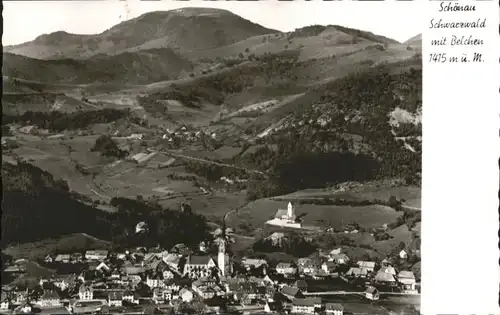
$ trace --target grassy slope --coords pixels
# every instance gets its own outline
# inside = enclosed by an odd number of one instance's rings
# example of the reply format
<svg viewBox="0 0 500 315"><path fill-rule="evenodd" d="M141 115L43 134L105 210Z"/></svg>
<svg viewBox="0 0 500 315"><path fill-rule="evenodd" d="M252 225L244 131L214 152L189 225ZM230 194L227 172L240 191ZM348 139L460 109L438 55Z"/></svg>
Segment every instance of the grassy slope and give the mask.
<svg viewBox="0 0 500 315"><path fill-rule="evenodd" d="M172 48L187 51L213 48L233 43L255 35L276 32L253 23L227 11L223 10L203 8L186 8L181 10L150 12L133 19L121 23L100 34L92 35L80 35L63 32L42 35L33 41L18 45L5 47L5 51L41 59L70 58L84 58L98 54L116 54L129 50L133 51L160 48Z"/></svg>
<svg viewBox="0 0 500 315"><path fill-rule="evenodd" d="M192 70L192 64L188 61L169 49L156 49L134 53L124 53L113 56L96 56L86 60L61 59L57 60L44 60L32 59L24 56L5 53L3 57L3 75L28 80L36 80L54 83L69 83L76 84L102 82L114 82L124 84L141 84L165 80L178 77L183 72L188 72Z"/></svg>
<svg viewBox="0 0 500 315"><path fill-rule="evenodd" d="M360 224L360 226L367 228L376 228L380 227L385 223L390 223L395 221L401 214L388 207L380 206L362 206L358 207L344 206L296 205L296 215L305 215L303 218L303 224L309 226L321 226L326 227L330 225L335 228L340 228L345 225L354 221ZM281 202L268 199L260 199L246 205L246 206L238 210L236 214L229 217L231 224L235 226L246 225L253 227L253 228L262 227L264 223L274 217L277 209L286 207L286 202Z"/></svg>
<svg viewBox="0 0 500 315"><path fill-rule="evenodd" d="M44 259L46 255L54 253L64 253L81 252L90 249L106 249L110 248L110 243L106 241L100 240L85 234L80 233L76 234L65 235L57 238L51 238L40 241L9 246L3 250L4 253L13 257L13 259L17 259L24 258L30 260L37 260Z"/></svg>

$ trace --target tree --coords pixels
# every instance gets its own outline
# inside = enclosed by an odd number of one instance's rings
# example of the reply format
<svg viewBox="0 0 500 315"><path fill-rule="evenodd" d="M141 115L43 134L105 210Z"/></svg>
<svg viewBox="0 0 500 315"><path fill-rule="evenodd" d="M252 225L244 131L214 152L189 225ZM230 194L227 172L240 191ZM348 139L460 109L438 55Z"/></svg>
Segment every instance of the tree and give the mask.
<svg viewBox="0 0 500 315"><path fill-rule="evenodd" d="M111 156L121 158L125 156L126 152L119 149L117 144L114 141L109 135L102 135L98 138L97 138L93 146L90 151L93 152L99 152L104 156Z"/></svg>
<svg viewBox="0 0 500 315"><path fill-rule="evenodd" d="M393 208L397 211L401 211L402 209L402 205L401 201L397 200L397 198L396 197L391 195L388 199L387 203L389 207Z"/></svg>

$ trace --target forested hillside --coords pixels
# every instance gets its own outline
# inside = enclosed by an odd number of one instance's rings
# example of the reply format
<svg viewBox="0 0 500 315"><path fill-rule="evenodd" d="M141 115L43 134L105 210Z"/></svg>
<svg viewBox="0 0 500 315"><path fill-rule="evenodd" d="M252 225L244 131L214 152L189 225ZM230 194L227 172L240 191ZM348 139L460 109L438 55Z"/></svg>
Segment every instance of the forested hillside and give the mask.
<svg viewBox="0 0 500 315"><path fill-rule="evenodd" d="M356 73L317 88L311 92L318 100L309 106L304 104L278 131L258 141L265 146L251 154L245 155L242 162L264 170L270 171L276 175L275 180L265 185L260 184L249 191L254 199L270 194L281 193L311 187L320 187L345 181L362 181L387 178L403 178L410 184L419 184L421 171L421 123L396 125L390 125L390 113L396 109L401 109L413 114L421 110L422 94L422 81L421 67L407 67L395 70L393 66L382 65L371 70ZM269 148L277 146L276 150Z"/></svg>
<svg viewBox="0 0 500 315"><path fill-rule="evenodd" d="M194 214L177 212L144 202L121 198L114 199L111 203L119 209L118 213L107 213L83 202L84 198L69 191L67 183L62 180L55 180L52 175L30 164L20 162L16 165L4 163L2 167L3 194L1 243L3 247L15 242L27 242L57 237L65 234L78 233L87 233L105 240L114 240L116 246L132 244L138 242L145 246L161 244L166 247L179 243L184 243L192 246L197 244L207 236L207 226L204 218ZM134 236L136 224L141 221L148 222L151 228L147 237L138 238Z"/></svg>

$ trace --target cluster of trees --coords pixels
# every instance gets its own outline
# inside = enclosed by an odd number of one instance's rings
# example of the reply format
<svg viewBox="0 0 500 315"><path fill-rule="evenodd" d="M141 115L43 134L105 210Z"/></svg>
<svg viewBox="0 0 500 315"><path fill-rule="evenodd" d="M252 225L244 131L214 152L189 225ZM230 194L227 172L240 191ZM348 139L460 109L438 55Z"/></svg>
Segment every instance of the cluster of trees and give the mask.
<svg viewBox="0 0 500 315"><path fill-rule="evenodd" d="M117 213L113 215L113 220L111 224L113 232L114 243L128 247L137 245L146 246L154 246L159 245L165 248L170 248L177 244L182 243L192 248L198 245L202 240L209 238L209 232L206 220L202 215L195 214L190 211L176 211L162 208L160 205L151 201L147 202L140 199L113 198L110 203L118 209ZM145 222L147 227L146 232L137 234L135 228L138 222Z"/></svg>
<svg viewBox="0 0 500 315"><path fill-rule="evenodd" d="M405 224L407 225L409 229L412 229L419 222L421 222L421 211L413 211L405 210L401 216L397 218L395 222L388 224L388 229L393 229Z"/></svg>
<svg viewBox="0 0 500 315"><path fill-rule="evenodd" d="M378 199L369 200L367 199L360 200L352 199L345 199L337 197L333 198L328 197L320 198L310 198L300 199L297 201L299 205L305 204L324 205L350 206L356 206L379 205L386 205L398 211L402 211L402 201L397 199L395 196L390 196L386 201Z"/></svg>
<svg viewBox="0 0 500 315"><path fill-rule="evenodd" d="M254 243L252 248L254 252L262 252L266 253L277 252L284 252L291 255L295 257L303 257L308 256L314 253L317 249L317 245L304 239L302 236L296 233L291 233L279 244L274 244L272 240L263 238Z"/></svg>
<svg viewBox="0 0 500 315"><path fill-rule="evenodd" d="M91 149L91 152L100 152L103 156L112 157L122 158L126 156L127 152L123 150L121 150L113 139L108 135L101 135L101 136L97 138L94 145Z"/></svg>
<svg viewBox="0 0 500 315"><path fill-rule="evenodd" d="M234 178L236 177L242 179L248 177L247 172L241 169L223 166L215 164L199 162L192 161L188 161L185 166L186 171L193 173L210 181L218 181L222 177Z"/></svg>
<svg viewBox="0 0 500 315"><path fill-rule="evenodd" d="M1 241L2 247L14 242L26 242L59 236L65 234L84 232L91 232L97 238L110 239L111 235L109 229L108 213L97 210L72 198L67 183L62 180L57 180L50 174L28 163L18 162L17 165L5 164L2 168L3 192Z"/></svg>
<svg viewBox="0 0 500 315"><path fill-rule="evenodd" d="M128 115L128 111L112 109L98 109L100 110L84 111L80 111L69 113L65 113L57 111L45 112L36 112L28 111L20 115L2 115L2 123L3 125L11 123L28 124L34 125L40 128L58 132L68 130L82 129L94 124L105 123L109 123L125 117Z"/></svg>
<svg viewBox="0 0 500 315"><path fill-rule="evenodd" d="M256 196L266 197L265 191L270 193L288 191L311 187L321 187L343 181L362 181L387 178L404 178L408 184L419 184L421 169L421 145L418 140L410 141L416 152L409 151L404 145L404 141L396 139L388 122L388 113L398 107L414 113L421 108L422 92L422 69L397 70L388 65L383 65L367 71L356 73L331 83L315 91L319 98L317 103L297 110L289 128L263 140L266 144L276 146L275 150L266 145L252 154L245 155L244 162L263 170L271 171L275 176L271 183L261 183L266 189L251 186L252 199ZM416 137L421 134L420 124L411 129L405 125L405 134ZM353 134L361 136L360 140L342 138L341 134ZM316 122L320 116L327 118L327 125Z"/></svg>
<svg viewBox="0 0 500 315"><path fill-rule="evenodd" d="M274 176L267 183L255 183L250 186L248 191L252 196L265 197L272 196L265 192L273 194L277 192L282 193L308 188L319 188L331 184L349 181L364 181L373 180L378 170L378 161L369 155L363 154L357 154L347 151L322 152L313 150L310 146L311 142L295 133L296 137L292 136L282 137L278 150L273 150L268 147L264 147L251 154L246 155L244 163L251 163L257 168L270 172Z"/></svg>
<svg viewBox="0 0 500 315"><path fill-rule="evenodd" d="M204 217L188 212L173 211L168 209L164 209L158 205L140 200L117 198L112 199L111 204L119 209L118 213L109 213L99 210L78 200L69 189L66 181L54 179L52 175L28 163L18 162L17 165L5 164L2 168L3 192L1 242L3 247L15 242L27 242L56 237L66 234L77 233L88 233L100 239L115 241L117 246L127 246L133 244L158 245L169 246L180 243L192 246L196 245L208 236L208 228ZM135 237L135 225L142 220L148 224L150 233Z"/></svg>

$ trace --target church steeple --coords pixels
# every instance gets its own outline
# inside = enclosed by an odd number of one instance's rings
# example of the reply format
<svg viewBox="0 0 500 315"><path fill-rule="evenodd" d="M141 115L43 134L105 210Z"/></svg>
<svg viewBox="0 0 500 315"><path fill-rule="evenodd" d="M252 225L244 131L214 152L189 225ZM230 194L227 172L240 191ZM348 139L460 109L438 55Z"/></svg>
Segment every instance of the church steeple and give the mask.
<svg viewBox="0 0 500 315"><path fill-rule="evenodd" d="M226 260L225 262L226 256L225 240L221 240L219 243L218 252L218 266L221 272L221 276L225 276L226 266Z"/></svg>
<svg viewBox="0 0 500 315"><path fill-rule="evenodd" d="M293 206L291 202L289 202L288 205L287 211L287 215L290 220L293 220L295 218L294 213L294 211Z"/></svg>

